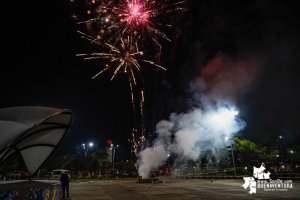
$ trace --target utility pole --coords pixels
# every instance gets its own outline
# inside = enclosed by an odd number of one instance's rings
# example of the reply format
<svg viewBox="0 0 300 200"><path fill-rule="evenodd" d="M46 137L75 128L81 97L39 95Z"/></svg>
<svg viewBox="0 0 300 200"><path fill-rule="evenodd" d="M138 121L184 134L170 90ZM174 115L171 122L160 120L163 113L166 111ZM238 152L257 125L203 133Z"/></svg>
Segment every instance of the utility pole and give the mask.
<svg viewBox="0 0 300 200"><path fill-rule="evenodd" d="M232 137L230 140L231 144L232 155L233 159L234 171L235 176L236 178L236 173L235 164L233 150L232 141Z"/></svg>
<svg viewBox="0 0 300 200"><path fill-rule="evenodd" d="M233 160L234 170L235 177L236 177L236 173L235 164L233 151L232 139L234 138L229 138L227 137L224 139L229 140L230 140L231 146L232 156Z"/></svg>

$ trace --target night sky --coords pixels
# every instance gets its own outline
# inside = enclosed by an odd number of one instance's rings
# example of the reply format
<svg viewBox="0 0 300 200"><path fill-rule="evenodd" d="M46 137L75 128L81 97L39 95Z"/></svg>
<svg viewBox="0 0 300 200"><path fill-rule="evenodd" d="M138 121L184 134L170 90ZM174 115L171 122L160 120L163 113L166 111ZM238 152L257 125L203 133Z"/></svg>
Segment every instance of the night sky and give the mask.
<svg viewBox="0 0 300 200"><path fill-rule="evenodd" d="M234 60L253 57L258 64L255 69L253 80L236 99L236 104L240 111L239 117L247 123L246 128L238 134L245 139L274 143L279 135L283 135L286 144L299 143L300 131L300 95L299 88L300 82L298 69L300 65L300 34L299 27L300 21L298 8L293 1L277 1L272 0L258 1L195 0L186 2L187 11L175 16L183 34L178 38L173 38L173 43L165 43L160 64L167 68L166 73L159 70L148 70L143 75L145 82L134 89L138 101L141 89L145 89L145 114L144 119L148 132L153 132L158 121L165 119L173 112L187 112L191 107L189 86L191 81L201 76L206 65L218 55L223 55ZM128 80L118 75L114 81L110 81L111 74L104 74L93 80L91 78L102 69L98 66L74 55L87 52L92 47L76 33L78 27L75 21L70 17L75 8L74 3L67 0L53 1L42 1L11 2L3 7L6 11L2 19L2 29L1 80L1 95L0 108L19 106L41 106L72 110L74 114L74 121L68 134L55 154L75 154L76 146L85 142L98 140L100 148L106 146L106 141L111 140L120 146L117 157L130 156L128 139L130 139L134 123L129 85ZM139 110L137 101L137 115Z"/></svg>

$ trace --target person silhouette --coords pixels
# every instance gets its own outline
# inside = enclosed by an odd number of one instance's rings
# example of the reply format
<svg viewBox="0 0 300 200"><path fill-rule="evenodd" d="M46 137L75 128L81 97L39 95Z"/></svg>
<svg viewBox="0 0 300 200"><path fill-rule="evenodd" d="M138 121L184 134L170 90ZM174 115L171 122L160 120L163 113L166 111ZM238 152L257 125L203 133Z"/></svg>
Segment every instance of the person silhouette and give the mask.
<svg viewBox="0 0 300 200"><path fill-rule="evenodd" d="M69 198L69 177L67 173L66 172L62 172L60 180L62 184L63 190L63 198L61 199L65 199L65 189L67 189L67 198Z"/></svg>

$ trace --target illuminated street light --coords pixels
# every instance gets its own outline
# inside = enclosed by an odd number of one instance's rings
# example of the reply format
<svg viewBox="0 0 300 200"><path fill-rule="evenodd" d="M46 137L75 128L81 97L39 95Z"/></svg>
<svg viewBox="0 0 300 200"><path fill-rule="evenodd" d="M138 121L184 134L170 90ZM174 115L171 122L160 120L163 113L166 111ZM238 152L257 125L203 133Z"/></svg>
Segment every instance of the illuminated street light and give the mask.
<svg viewBox="0 0 300 200"><path fill-rule="evenodd" d="M85 157L87 157L88 153L89 147L92 147L94 144L91 142L88 144L83 143L82 145L85 150Z"/></svg>
<svg viewBox="0 0 300 200"><path fill-rule="evenodd" d="M118 146L117 144L115 148L113 144L111 144L111 149L113 150L112 154L113 152L113 169L114 167L115 154L116 148L118 148L119 144Z"/></svg>
<svg viewBox="0 0 300 200"><path fill-rule="evenodd" d="M290 152L293 153L293 151Z"/></svg>
<svg viewBox="0 0 300 200"><path fill-rule="evenodd" d="M280 139L282 139L282 136L279 136L279 140L278 138L277 140L279 144L281 157L283 158L283 153L281 145L281 143Z"/></svg>
<svg viewBox="0 0 300 200"><path fill-rule="evenodd" d="M279 155L276 155L276 157L279 157Z"/></svg>

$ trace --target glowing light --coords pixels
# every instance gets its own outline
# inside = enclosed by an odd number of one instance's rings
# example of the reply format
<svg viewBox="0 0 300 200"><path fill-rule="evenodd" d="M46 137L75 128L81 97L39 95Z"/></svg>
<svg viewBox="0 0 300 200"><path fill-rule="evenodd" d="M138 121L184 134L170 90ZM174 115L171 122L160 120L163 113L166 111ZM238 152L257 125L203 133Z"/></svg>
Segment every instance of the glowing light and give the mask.
<svg viewBox="0 0 300 200"><path fill-rule="evenodd" d="M109 59L111 64L111 66L107 63L105 68L92 77L92 79L96 78L97 76L101 74L105 71L109 69L111 69L115 66L114 72L111 78L111 82L113 80L116 75L120 70L123 66L125 69L123 70L127 72L127 68L129 68L130 72L128 77L129 81L133 81L134 85L136 85L136 80L134 70L139 71L141 67L139 63L141 61L160 68L166 70L166 69L159 65L158 65L151 61L147 60L143 60L142 57L144 55L142 51L140 52L136 50L139 50L130 44L135 43L137 47L137 41L132 41L132 37L129 41L126 39L123 40L122 37L119 42L114 46L108 43L105 43L105 46L109 49L111 53L103 53L81 54L76 54L76 56L85 56L84 60L99 59ZM92 37L88 35L81 32L78 32L83 35L84 38L89 40L90 41L100 45L97 41L91 39Z"/></svg>
<svg viewBox="0 0 300 200"><path fill-rule="evenodd" d="M93 146L93 143L89 143L89 146Z"/></svg>
<svg viewBox="0 0 300 200"><path fill-rule="evenodd" d="M168 1L131 0L133 1L125 0L104 2L92 0L92 3L97 5L95 6L88 5L92 7L88 11L87 14L91 14L93 17L85 21L79 22L77 24L86 24L87 27L89 23L97 23L97 27L101 27L106 29L107 37L102 39L113 40L117 40L121 37L138 37L143 34L144 39L149 38L157 45L162 47L157 39L157 36L165 39L171 42L171 41L163 31L166 28L170 29L174 23L173 17L171 13L181 10L185 10L182 6L185 1L179 1L175 0L172 4ZM102 23L106 23L111 20L111 25L106 26ZM99 30L90 30L95 32L99 33ZM95 13L90 10L94 8ZM175 33L171 35L177 35Z"/></svg>
<svg viewBox="0 0 300 200"><path fill-rule="evenodd" d="M215 120L218 121L223 121L229 119L234 119L237 114L238 116L238 111L226 109L221 109L223 110L219 110L219 112L214 115Z"/></svg>

